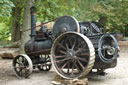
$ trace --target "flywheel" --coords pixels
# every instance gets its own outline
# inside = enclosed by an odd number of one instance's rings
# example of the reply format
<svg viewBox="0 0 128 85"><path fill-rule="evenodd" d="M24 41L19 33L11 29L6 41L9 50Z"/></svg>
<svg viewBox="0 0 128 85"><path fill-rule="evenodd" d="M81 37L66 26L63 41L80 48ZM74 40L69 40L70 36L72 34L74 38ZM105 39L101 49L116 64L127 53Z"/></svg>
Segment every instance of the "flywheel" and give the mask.
<svg viewBox="0 0 128 85"><path fill-rule="evenodd" d="M79 32L80 32L80 27L78 21L72 16L61 16L63 17L59 17L56 21L53 27L53 34L55 38L56 38L61 34L68 31Z"/></svg>
<svg viewBox="0 0 128 85"><path fill-rule="evenodd" d="M95 53L93 45L89 39L85 36L84 35L77 32L67 32L62 34L54 41L51 51L51 59L53 67L54 67L56 72L62 77L68 79L72 79L85 76L89 73L93 66L95 61Z"/></svg>

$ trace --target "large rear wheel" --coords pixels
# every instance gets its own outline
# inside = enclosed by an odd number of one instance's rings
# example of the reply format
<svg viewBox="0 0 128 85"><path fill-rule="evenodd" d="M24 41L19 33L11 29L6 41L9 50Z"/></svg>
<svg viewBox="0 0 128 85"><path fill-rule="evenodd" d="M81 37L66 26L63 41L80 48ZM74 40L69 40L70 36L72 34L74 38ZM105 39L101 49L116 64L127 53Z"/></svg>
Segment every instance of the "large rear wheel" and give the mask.
<svg viewBox="0 0 128 85"><path fill-rule="evenodd" d="M95 60L95 53L94 48L91 42L87 37L82 34L75 32L67 32L61 35L54 41L51 51L51 56L52 54L51 60L54 67L57 73L62 77L68 79L72 79L84 76L88 74L92 68Z"/></svg>

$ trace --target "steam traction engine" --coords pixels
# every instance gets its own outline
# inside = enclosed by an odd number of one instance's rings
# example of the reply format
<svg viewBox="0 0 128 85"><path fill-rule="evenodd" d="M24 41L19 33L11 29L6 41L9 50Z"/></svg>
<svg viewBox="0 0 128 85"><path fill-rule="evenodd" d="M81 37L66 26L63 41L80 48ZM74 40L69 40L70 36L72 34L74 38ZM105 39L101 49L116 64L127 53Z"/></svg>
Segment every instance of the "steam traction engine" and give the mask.
<svg viewBox="0 0 128 85"><path fill-rule="evenodd" d="M13 61L13 68L15 73L17 77L24 78L28 77L32 72L33 69L37 68L41 71L49 71L52 65L57 73L62 77L67 79L71 79L80 77L85 76L93 69L97 69L98 72L102 72L106 69L115 67L117 65L118 49L118 45L116 40L114 36L110 33L104 34L100 28L95 24L91 22L78 22L74 17L70 16L63 16L58 18L55 22L52 30L49 30L46 26L42 25L39 31L36 31L36 8L32 6L31 11L31 39L25 44L25 48L26 56L25 54L21 54L15 57Z"/></svg>

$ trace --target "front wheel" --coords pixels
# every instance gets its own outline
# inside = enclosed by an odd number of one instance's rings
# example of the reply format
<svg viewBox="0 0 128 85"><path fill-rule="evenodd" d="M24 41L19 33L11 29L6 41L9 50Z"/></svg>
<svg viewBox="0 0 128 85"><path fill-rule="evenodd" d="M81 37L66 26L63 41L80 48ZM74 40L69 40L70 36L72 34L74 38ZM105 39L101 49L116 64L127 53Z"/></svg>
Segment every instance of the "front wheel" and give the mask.
<svg viewBox="0 0 128 85"><path fill-rule="evenodd" d="M15 75L19 78L28 78L31 73L32 73L33 67L31 59L26 55L25 54L21 54L17 56L16 56L14 60L13 61L13 68Z"/></svg>

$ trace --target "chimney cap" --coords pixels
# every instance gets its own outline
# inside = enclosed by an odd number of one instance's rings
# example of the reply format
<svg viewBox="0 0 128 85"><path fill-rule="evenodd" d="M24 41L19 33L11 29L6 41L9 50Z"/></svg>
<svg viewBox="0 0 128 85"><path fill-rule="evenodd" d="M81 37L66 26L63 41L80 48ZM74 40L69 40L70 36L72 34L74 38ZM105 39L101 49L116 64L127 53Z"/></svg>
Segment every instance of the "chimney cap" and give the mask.
<svg viewBox="0 0 128 85"><path fill-rule="evenodd" d="M37 9L35 6L33 6L30 8L31 14L36 13Z"/></svg>

